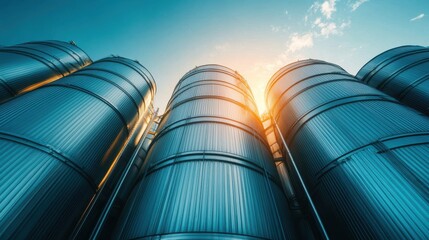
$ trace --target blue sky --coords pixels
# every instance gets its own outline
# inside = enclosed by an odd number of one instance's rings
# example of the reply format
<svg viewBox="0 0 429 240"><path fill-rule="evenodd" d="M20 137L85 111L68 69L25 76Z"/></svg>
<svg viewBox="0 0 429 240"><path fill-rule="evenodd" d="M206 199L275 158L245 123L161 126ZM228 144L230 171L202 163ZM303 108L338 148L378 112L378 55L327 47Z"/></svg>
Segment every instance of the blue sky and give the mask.
<svg viewBox="0 0 429 240"><path fill-rule="evenodd" d="M264 94L265 85L274 72L286 64L300 59L315 58L337 63L354 75L368 60L387 49L406 44L429 45L429 0L326 0L315 1L305 0L285 0L281 1L269 0L218 0L214 1L198 0L169 1L163 0L117 1L110 0L78 1L56 1L52 0L26 1L9 1L1 0L0 17L0 45L11 45L28 41L53 39L69 41L73 40L95 60L114 54L138 60L154 75L158 88L155 104L162 113L176 83L184 73L196 66L211 63L223 64L240 72L248 81L251 86L259 107L263 111Z"/></svg>

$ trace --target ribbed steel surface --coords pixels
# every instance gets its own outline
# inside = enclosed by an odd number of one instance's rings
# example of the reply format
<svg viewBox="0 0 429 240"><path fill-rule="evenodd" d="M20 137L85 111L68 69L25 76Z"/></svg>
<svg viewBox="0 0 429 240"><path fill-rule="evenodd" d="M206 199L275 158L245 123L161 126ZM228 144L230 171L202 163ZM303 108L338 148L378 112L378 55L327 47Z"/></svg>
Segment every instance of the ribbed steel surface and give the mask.
<svg viewBox="0 0 429 240"><path fill-rule="evenodd" d="M429 114L429 47L406 45L391 49L384 52L375 57L362 67L356 76L369 85L374 87L395 98L407 105L414 108L423 113Z"/></svg>
<svg viewBox="0 0 429 240"><path fill-rule="evenodd" d="M337 65L317 60L306 60L287 65L276 73L268 84L266 94L268 107L290 149L330 237L334 239L429 239L429 164L428 160L429 148L429 119L413 110L400 104L396 100L352 77Z"/></svg>
<svg viewBox="0 0 429 240"><path fill-rule="evenodd" d="M63 239L67 238L97 189L101 186L125 141L139 114L143 114L153 97L154 85L152 78L140 64L124 58L115 57L103 59L82 70L62 79L4 103L0 107L0 180L0 239Z"/></svg>
<svg viewBox="0 0 429 240"><path fill-rule="evenodd" d="M43 41L39 42L30 42L7 47L0 47L0 102L19 94L29 91L67 75L78 70L83 67L89 65L92 61L82 50L73 43L69 43L60 41Z"/></svg>
<svg viewBox="0 0 429 240"><path fill-rule="evenodd" d="M240 75L228 68L217 65L204 65L189 72L179 81L160 124L158 132L148 153L146 171L143 178L133 191L116 231L114 238L121 239L149 239L154 238L173 239L290 239L294 237L292 224L286 205L287 201L282 190L279 180L250 89L245 81Z"/></svg>

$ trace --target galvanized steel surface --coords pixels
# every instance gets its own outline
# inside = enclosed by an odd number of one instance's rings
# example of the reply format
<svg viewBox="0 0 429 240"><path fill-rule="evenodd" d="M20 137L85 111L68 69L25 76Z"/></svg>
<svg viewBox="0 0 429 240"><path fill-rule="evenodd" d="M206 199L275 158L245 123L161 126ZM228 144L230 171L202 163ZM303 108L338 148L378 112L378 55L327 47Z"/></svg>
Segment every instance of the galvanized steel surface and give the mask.
<svg viewBox="0 0 429 240"><path fill-rule="evenodd" d="M385 51L372 59L358 72L356 77L360 79L369 85L374 87L395 98L407 105L414 108L423 113L429 114L429 48L421 46L412 46L408 45L398 47Z"/></svg>
<svg viewBox="0 0 429 240"><path fill-rule="evenodd" d="M58 79L92 63L91 59L78 47L74 43L70 43L59 41L45 41L41 42L30 42L7 47L0 47L0 102L17 95L31 90Z"/></svg>
<svg viewBox="0 0 429 240"><path fill-rule="evenodd" d="M266 94L269 111L278 124L280 131L286 140L329 235L332 239L429 239L429 162L427 161L429 152L429 119L402 105L392 98L354 78L337 65L317 60L306 60L287 65L276 73L267 86Z"/></svg>
<svg viewBox="0 0 429 240"><path fill-rule="evenodd" d="M66 239L96 191L103 183L136 120L146 109L153 97L154 87L153 79L145 73L146 71L139 63L123 58L116 57L103 59L76 73L6 102L0 106L0 180L0 217L0 239Z"/></svg>
<svg viewBox="0 0 429 240"><path fill-rule="evenodd" d="M228 68L217 65L204 65L189 72L179 81L160 124L158 132L148 153L145 176L135 188L117 227L114 238L123 239L149 239L154 238L173 239L294 239L293 227L286 204L287 202L270 152L251 92L246 82L240 75Z"/></svg>

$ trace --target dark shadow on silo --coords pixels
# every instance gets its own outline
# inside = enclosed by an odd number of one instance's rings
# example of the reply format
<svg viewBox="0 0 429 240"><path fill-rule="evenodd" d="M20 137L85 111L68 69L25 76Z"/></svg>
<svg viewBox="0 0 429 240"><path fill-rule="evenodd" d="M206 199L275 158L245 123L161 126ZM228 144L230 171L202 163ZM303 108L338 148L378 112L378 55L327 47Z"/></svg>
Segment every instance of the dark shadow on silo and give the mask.
<svg viewBox="0 0 429 240"><path fill-rule="evenodd" d="M9 46L0 46L0 102L4 101L10 98L44 85L76 71L92 63L87 54L83 51L73 42L68 43L60 41L42 41L38 42L31 42Z"/></svg>
<svg viewBox="0 0 429 240"><path fill-rule="evenodd" d="M293 239L295 235L292 221L286 205L287 201L282 189L278 176L264 133L250 89L246 82L238 73L220 65L203 65L189 72L179 81L160 124L158 132L150 148L145 164L144 175L130 197L115 232L114 239L149 239L153 238L168 239Z"/></svg>
<svg viewBox="0 0 429 240"><path fill-rule="evenodd" d="M362 67L356 76L367 84L374 87L395 98L407 105L425 114L429 114L429 47L407 45L394 48L386 51L378 55L372 59Z"/></svg>
<svg viewBox="0 0 429 240"><path fill-rule="evenodd" d="M354 78L339 66L319 60L304 60L287 65L278 71L271 79L266 90L267 106L281 138L278 142L283 142L285 148L289 149L297 170L292 173L295 183L299 183L298 176L302 177L304 187L308 190L309 198L314 204L316 213L320 218L322 226L326 229L328 237L335 239L427 239L429 235L429 223L428 219L429 205L429 161L429 119L402 105L394 99ZM297 189L303 187L295 185Z"/></svg>
<svg viewBox="0 0 429 240"><path fill-rule="evenodd" d="M147 76L147 70L137 62L118 57L103 59L78 72L3 103L0 108L0 180L0 207L1 211L0 226L0 239L67 239L87 207L104 185L116 163L120 153L136 126L136 122L143 116L152 100L155 89L153 80Z"/></svg>

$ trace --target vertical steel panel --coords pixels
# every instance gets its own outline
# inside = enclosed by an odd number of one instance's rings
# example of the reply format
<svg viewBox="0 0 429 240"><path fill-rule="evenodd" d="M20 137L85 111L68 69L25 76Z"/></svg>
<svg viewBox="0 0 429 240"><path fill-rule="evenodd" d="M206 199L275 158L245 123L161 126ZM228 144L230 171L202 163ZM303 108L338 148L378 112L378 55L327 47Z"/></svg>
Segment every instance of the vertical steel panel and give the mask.
<svg viewBox="0 0 429 240"><path fill-rule="evenodd" d="M429 114L429 48L421 46L402 46L385 51L375 57L362 67L362 69L357 73L356 77L360 79L369 85L374 87L395 98L407 105L416 109L425 114Z"/></svg>
<svg viewBox="0 0 429 240"><path fill-rule="evenodd" d="M215 65L204 65L189 72L179 81L159 126L159 130L148 153L146 171L144 177L135 188L122 215L114 237L120 239L149 239L154 238L173 239L290 239L295 237L289 213L286 205L287 201L281 187L277 172L270 152L251 92L246 82L240 75L226 67Z"/></svg>
<svg viewBox="0 0 429 240"><path fill-rule="evenodd" d="M428 160L429 134L429 119L413 110L400 104L396 100L352 77L337 65L317 60L305 60L288 65L277 72L267 86L266 95L269 111L277 124L292 153L296 163L330 237L335 239L429 239L429 164Z"/></svg>
<svg viewBox="0 0 429 240"><path fill-rule="evenodd" d="M45 41L41 42L30 42L7 47L0 47L0 102L19 94L29 91L74 72L92 63L91 59L78 47L73 43L69 43L58 41Z"/></svg>
<svg viewBox="0 0 429 240"><path fill-rule="evenodd" d="M153 97L154 86L153 79L144 73L144 68L136 62L123 58L116 57L103 59L76 73L6 102L0 106L0 180L0 217L0 239L64 239L68 237L97 190L102 186L137 119L146 109Z"/></svg>

